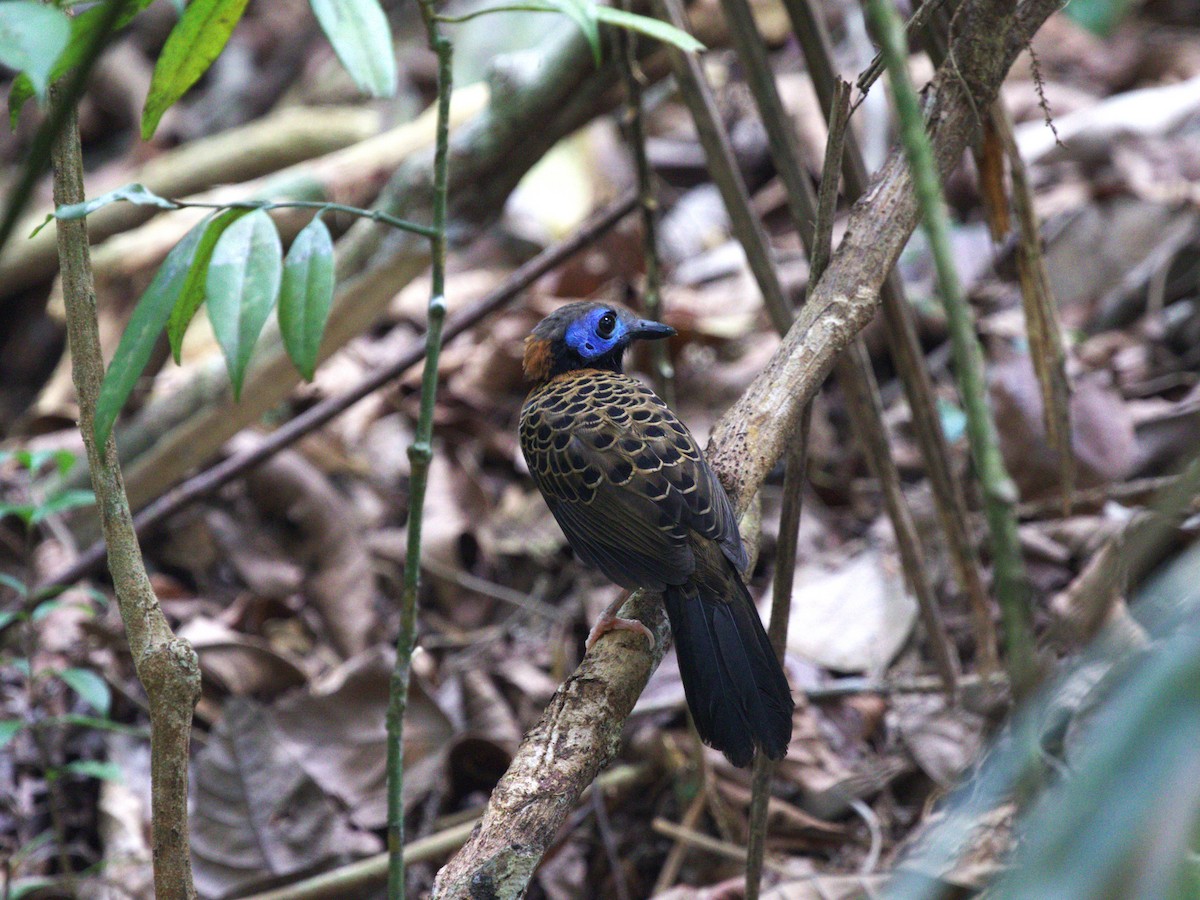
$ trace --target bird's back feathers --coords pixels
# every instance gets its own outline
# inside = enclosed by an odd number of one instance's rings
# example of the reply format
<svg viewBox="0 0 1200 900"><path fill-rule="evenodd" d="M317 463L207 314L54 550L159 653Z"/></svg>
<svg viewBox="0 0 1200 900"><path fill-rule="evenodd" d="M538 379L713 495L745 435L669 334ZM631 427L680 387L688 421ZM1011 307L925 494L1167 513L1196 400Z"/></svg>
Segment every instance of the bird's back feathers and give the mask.
<svg viewBox="0 0 1200 900"><path fill-rule="evenodd" d="M520 441L530 472L578 557L621 586L662 591L674 637L686 696L701 737L740 767L749 763L757 747L775 760L785 754L792 730L792 702L789 687L741 575L749 564L729 499L689 431L658 396L635 379L615 371L577 368L535 386L521 410Z"/></svg>

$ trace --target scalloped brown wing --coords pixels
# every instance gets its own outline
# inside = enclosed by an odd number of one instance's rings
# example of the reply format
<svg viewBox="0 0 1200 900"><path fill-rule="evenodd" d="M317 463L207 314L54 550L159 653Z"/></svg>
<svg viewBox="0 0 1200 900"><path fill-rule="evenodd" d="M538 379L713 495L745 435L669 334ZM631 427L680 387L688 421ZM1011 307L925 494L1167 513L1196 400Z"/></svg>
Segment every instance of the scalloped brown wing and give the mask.
<svg viewBox="0 0 1200 900"><path fill-rule="evenodd" d="M624 588L644 587L656 590L686 581L695 567L689 531L718 542L727 558L743 571L748 563L729 500L686 427L654 393L629 375L580 369L536 388L525 401L520 424L520 443L533 478L578 556Z"/></svg>

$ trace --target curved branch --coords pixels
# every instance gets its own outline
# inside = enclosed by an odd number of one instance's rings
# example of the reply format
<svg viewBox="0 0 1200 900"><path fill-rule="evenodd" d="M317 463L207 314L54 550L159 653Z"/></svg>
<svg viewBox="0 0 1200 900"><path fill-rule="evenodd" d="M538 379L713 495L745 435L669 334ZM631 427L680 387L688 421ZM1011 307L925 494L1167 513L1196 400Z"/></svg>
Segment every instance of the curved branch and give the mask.
<svg viewBox="0 0 1200 900"><path fill-rule="evenodd" d="M624 719L660 659L666 627L657 598L637 592L622 613L640 618L660 638L653 653L634 635L617 634L596 644L552 699L540 722L525 738L467 845L438 873L435 897L520 897L541 858L584 788L616 754ZM904 156L895 150L853 211L847 233L819 284L768 365L715 427L707 455L739 512L743 512L781 455L803 407L819 387L836 358L875 315L881 285L918 222L918 212ZM1010 65L1042 23L1058 8L1057 0L1027 0L1017 8L1002 0L967 0L960 12L948 64L940 69L928 92L927 115L938 164L944 174L954 166L978 128L974 112L993 100Z"/></svg>

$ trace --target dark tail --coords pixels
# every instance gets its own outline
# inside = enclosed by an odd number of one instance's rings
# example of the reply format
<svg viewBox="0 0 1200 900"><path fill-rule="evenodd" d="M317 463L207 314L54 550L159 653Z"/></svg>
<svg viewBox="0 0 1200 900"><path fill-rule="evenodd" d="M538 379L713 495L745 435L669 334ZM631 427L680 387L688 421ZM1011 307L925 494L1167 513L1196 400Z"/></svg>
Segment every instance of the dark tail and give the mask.
<svg viewBox="0 0 1200 900"><path fill-rule="evenodd" d="M702 566L687 584L666 587L663 597L674 638L686 698L700 736L709 745L723 752L733 765L743 767L750 763L757 747L773 760L783 758L791 739L793 703L785 675L775 655L749 592L731 565L721 557L719 566Z"/></svg>

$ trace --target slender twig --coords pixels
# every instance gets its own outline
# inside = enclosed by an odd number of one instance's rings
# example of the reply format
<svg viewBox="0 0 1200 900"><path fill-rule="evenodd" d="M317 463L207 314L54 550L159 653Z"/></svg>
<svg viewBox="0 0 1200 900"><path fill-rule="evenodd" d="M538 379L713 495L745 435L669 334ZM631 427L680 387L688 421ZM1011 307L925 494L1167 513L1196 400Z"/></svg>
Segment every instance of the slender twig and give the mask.
<svg viewBox="0 0 1200 900"><path fill-rule="evenodd" d="M739 862L746 862L746 852L743 848L696 831L688 829L662 818L655 818L650 825L656 832L691 845L708 853L718 855ZM767 859L764 866L784 876L792 874L786 867Z"/></svg>
<svg viewBox="0 0 1200 900"><path fill-rule="evenodd" d="M674 885L690 845L684 841L677 839L668 852L650 895L653 896L663 892ZM707 793L702 776L699 788L684 812L680 822L681 826L689 831L694 830L707 805Z"/></svg>
<svg viewBox="0 0 1200 900"><path fill-rule="evenodd" d="M943 4L946 0L925 0L917 8L903 26L906 36L911 35L923 28L933 15ZM884 55L881 51L874 57L869 65L860 75L856 82L856 86L864 97L874 83L883 72L885 67ZM860 97L859 104L864 99Z"/></svg>
<svg viewBox="0 0 1200 900"><path fill-rule="evenodd" d="M812 411L811 402L804 410L795 442L789 447L785 463L783 497L772 589L772 602L768 632L773 647L781 662L784 658L794 583L799 527L802 508L803 486L807 468L808 440ZM810 250L810 285L818 284L832 253L832 227L835 214L846 125L849 111L849 90L845 82L840 82L830 115L830 124ZM759 896L766 842L771 780L776 765L763 755L755 759L752 775L745 889L746 900L755 900Z"/></svg>
<svg viewBox="0 0 1200 900"><path fill-rule="evenodd" d="M1014 509L1018 493L1004 467L986 394L983 357L971 314L959 282L950 245L948 220L941 193L940 180L917 95L908 76L905 37L897 14L886 0L868 0L867 9L882 46L901 127L901 137L910 163L918 202L929 238L951 334L951 346L967 419L968 437L976 470L983 489L985 511L990 531L997 594L1001 607L1010 680L1016 697L1026 697L1037 681L1028 587L1018 539Z"/></svg>
<svg viewBox="0 0 1200 900"><path fill-rule="evenodd" d="M694 55L669 46L668 53L679 90L690 112L706 156L710 176L718 188L730 217L732 231L746 253L748 265L763 296L763 301L775 327L786 330L792 319L791 307L773 262L768 239L761 223L753 213L746 184L739 170L728 137L721 123L715 102L699 61ZM654 0L659 15L677 27L686 30L687 22L680 0Z"/></svg>
<svg viewBox="0 0 1200 900"><path fill-rule="evenodd" d="M619 45L619 66L626 93L626 120L630 150L634 162L641 215L645 280L642 304L648 318L659 321L662 317L661 273L657 234L658 202L654 189L653 176L646 150L646 136L643 109L643 76L638 60L636 33L628 29L616 29L614 36ZM669 405L674 405L674 374L668 351L668 342L656 341L649 347L656 390ZM625 8L630 6L629 0L624 0Z"/></svg>
<svg viewBox="0 0 1200 900"><path fill-rule="evenodd" d="M807 468L812 406L811 401L805 408L793 443L789 446L785 462L782 509L780 514L768 634L776 654L782 662L786 651L786 641L794 584L799 527L802 510L803 490ZM752 772L745 883L745 900L758 900L765 856L771 781L776 763L760 753L755 759Z"/></svg>
<svg viewBox="0 0 1200 900"><path fill-rule="evenodd" d="M94 418L104 372L85 220L56 222L73 378L80 411L79 423L108 552L108 561L136 672L146 692L150 706L152 818L155 893L159 898L194 898L187 819L188 752L193 708L200 693L200 674L197 656L189 643L174 636L159 604L146 571L134 528L113 437L98 446L94 434ZM64 123L51 152L56 204L80 203L84 199L82 155L76 111L67 93Z"/></svg>
<svg viewBox="0 0 1200 900"><path fill-rule="evenodd" d="M223 202L190 201L159 197L156 205L172 210L191 209L211 209L215 210L236 209L270 211L280 209L311 209L323 212L338 212L388 225L399 230L426 237L432 240L437 237L436 230L432 227L402 219L377 209L369 209L323 200L306 201L302 200L243 200ZM60 218L76 218L76 212L69 209L59 209L56 214Z"/></svg>
<svg viewBox="0 0 1200 900"><path fill-rule="evenodd" d="M229 457L177 486L141 510L133 519L137 534L143 535L191 503L214 492L333 419L364 398L397 378L424 358L426 343L424 339L415 342L393 362L367 375L354 387L342 394L330 397L311 407L268 435L255 447ZM521 266L482 299L447 319L443 331L443 343L455 338L513 300L539 278L615 227L636 205L636 197L630 192L586 221L573 235L545 250ZM105 543L101 540L93 544L65 569L40 586L39 590L66 587L86 576L104 559Z"/></svg>
<svg viewBox="0 0 1200 900"><path fill-rule="evenodd" d="M931 377L924 360L912 308L894 271L885 279L880 295L885 322L884 334L909 406L915 433L931 485L937 513L956 580L969 602L976 636L976 657L979 670L989 672L998 668L996 640L989 597L983 583L978 556L967 520L966 504L961 485L951 470L949 449L935 401ZM833 53L822 15L813 0L783 0L799 42L821 106L831 110L838 79L833 62ZM845 135L846 150L843 161L843 177L848 198L853 201L864 194L868 181L866 166L852 130Z"/></svg>
<svg viewBox="0 0 1200 900"><path fill-rule="evenodd" d="M861 694L877 694L881 696L890 696L900 694L913 694L932 693L944 690L944 683L940 677L924 676L905 680L883 681L862 677L848 677L835 680L823 685L806 689L805 694L810 701L823 701ZM962 676L958 682L962 691L979 687L984 688L1002 687L1008 682L1004 675L998 673L988 676L970 674Z"/></svg>
<svg viewBox="0 0 1200 900"><path fill-rule="evenodd" d="M439 31L432 0L421 0L419 5L426 26L428 42L438 59L436 142L433 181L433 228L435 233L431 240L431 284L420 404L414 439L408 453L410 464L409 510L407 526L407 545L396 661L391 680L387 719L388 741L387 764L388 850L389 854L388 895L393 900L401 900L405 895L403 780L404 764L403 745L404 721L416 633L416 610L420 585L421 538L425 496L432 453L432 430L443 328L446 314L445 285L450 102L452 87L452 44Z"/></svg>
<svg viewBox="0 0 1200 900"><path fill-rule="evenodd" d="M365 858L340 868L298 882L245 898L245 900L333 900L372 891L385 879L389 865L389 854L384 853ZM458 848L467 840L478 819L474 818L412 842L403 849L403 857L406 865L434 859Z"/></svg>
<svg viewBox="0 0 1200 900"><path fill-rule="evenodd" d="M1076 464L1073 451L1070 400L1071 387L1066 370L1066 357L1057 309L1041 246L1041 236L1033 201L1033 193L1013 132L1011 120L1003 104L998 101L992 104L992 118L1009 162L1013 208L1017 224L1018 240L1016 258L1033 366L1041 389L1044 425L1049 443L1058 455L1063 516L1070 514L1074 489Z"/></svg>

